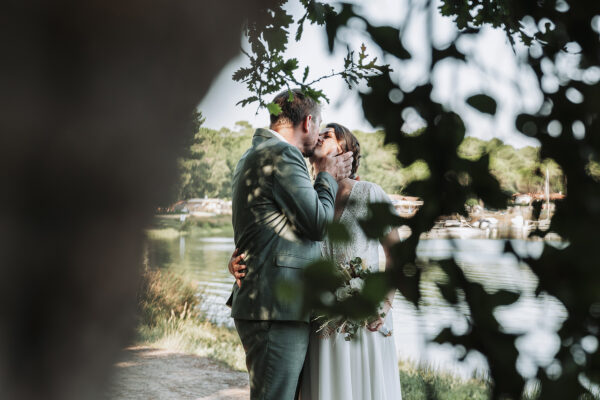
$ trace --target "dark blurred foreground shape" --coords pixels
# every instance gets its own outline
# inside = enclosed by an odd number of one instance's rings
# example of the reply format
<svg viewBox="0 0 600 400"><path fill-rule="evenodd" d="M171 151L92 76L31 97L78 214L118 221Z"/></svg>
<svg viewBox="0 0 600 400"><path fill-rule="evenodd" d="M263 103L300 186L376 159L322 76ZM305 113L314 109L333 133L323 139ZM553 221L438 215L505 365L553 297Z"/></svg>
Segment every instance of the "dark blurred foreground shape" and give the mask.
<svg viewBox="0 0 600 400"><path fill-rule="evenodd" d="M0 125L0 172L2 176L0 195L0 399L91 399L104 397L103 387L116 355L132 336L135 319L133 313L142 249L142 229L173 181L176 153L185 141L194 108L201 100L216 74L239 50L243 17L252 18L260 3L237 0L220 2L182 0L176 1L97 0L93 1L10 1L4 4L0 18Z"/></svg>

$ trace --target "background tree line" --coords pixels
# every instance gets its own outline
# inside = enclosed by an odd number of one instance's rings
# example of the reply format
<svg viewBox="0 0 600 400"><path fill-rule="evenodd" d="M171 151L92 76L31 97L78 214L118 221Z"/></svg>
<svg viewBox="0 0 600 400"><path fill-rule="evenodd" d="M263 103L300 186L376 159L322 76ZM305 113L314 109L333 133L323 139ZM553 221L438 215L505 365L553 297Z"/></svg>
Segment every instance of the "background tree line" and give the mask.
<svg viewBox="0 0 600 400"><path fill-rule="evenodd" d="M179 179L173 195L174 200L206 197L231 198L231 183L234 169L239 159L250 146L255 128L245 121L238 121L232 129L224 127L218 130L204 127L201 114L197 114L195 128L196 132L186 150L185 155L178 160L179 170ZM475 161L485 154L490 154L490 170L499 181L503 190L511 194L518 192L525 193L543 190L546 168L549 172L551 189L556 192L564 190L564 178L559 166L550 159L541 160L538 147L529 146L518 149L495 138L488 141L466 136L459 149L461 156ZM429 173L426 163L418 162L404 168L397 159L395 144L384 144L384 132L380 130L375 132L365 132L353 130L360 142L362 155L359 173L361 179L378 183L386 192L412 195L404 189L409 183L426 178Z"/></svg>

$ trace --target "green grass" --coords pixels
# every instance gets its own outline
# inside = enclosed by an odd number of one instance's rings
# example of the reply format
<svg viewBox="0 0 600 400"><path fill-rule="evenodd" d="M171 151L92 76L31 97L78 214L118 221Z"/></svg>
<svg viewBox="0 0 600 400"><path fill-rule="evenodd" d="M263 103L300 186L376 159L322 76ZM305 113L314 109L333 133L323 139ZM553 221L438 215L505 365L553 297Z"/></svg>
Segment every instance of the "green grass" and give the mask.
<svg viewBox="0 0 600 400"><path fill-rule="evenodd" d="M246 371L244 353L239 339L235 330L217 326L211 323L195 318L181 318L175 314L172 318L165 320L154 326L138 326L138 344L147 346L167 349L184 353L207 357L220 362L237 371Z"/></svg>
<svg viewBox="0 0 600 400"><path fill-rule="evenodd" d="M432 399L441 400L489 400L489 385L484 379L466 379L426 366L419 365L409 361L400 361L399 365L402 396L403 400L428 400Z"/></svg>
<svg viewBox="0 0 600 400"><path fill-rule="evenodd" d="M137 304L139 320L139 326L145 326L152 327L160 325L174 317L185 320L200 317L196 311L199 301L197 294L197 287L192 282L190 278L180 272L176 273L168 270L153 270L145 269L142 273L140 284L137 297Z"/></svg>

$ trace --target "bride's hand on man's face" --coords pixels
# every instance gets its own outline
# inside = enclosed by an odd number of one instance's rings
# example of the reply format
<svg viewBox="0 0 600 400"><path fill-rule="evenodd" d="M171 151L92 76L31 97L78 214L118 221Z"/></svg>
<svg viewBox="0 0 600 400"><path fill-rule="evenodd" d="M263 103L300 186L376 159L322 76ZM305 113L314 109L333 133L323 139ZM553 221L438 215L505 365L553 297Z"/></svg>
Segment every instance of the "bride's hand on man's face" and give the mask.
<svg viewBox="0 0 600 400"><path fill-rule="evenodd" d="M352 156L353 152L348 152L334 156L316 157L313 162L313 166L317 175L320 172L327 172L331 174L337 182L349 177L351 173L353 160Z"/></svg>
<svg viewBox="0 0 600 400"><path fill-rule="evenodd" d="M320 172L329 172L338 182L350 176L352 168L353 158L353 152L348 152L344 153L336 138L333 128L328 128L321 133L313 156L311 159L316 175Z"/></svg>

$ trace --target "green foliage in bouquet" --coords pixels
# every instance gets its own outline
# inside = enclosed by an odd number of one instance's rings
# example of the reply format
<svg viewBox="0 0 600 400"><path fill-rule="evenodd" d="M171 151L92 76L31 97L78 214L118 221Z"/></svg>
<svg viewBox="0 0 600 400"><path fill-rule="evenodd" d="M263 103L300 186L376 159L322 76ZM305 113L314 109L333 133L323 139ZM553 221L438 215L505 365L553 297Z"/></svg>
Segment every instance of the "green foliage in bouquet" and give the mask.
<svg viewBox="0 0 600 400"><path fill-rule="evenodd" d="M337 303L340 307L349 302L361 303L361 296L367 280L372 273L360 257L356 257L348 262L342 262L335 264L338 286L332 291L326 291L321 294L321 298L326 305L333 306ZM360 314L345 317L339 315L323 314L317 315L313 321L319 324L318 332L325 337L335 334L343 334L345 340L349 341L356 337L359 331L364 328L378 316L385 317L380 303L373 313Z"/></svg>

